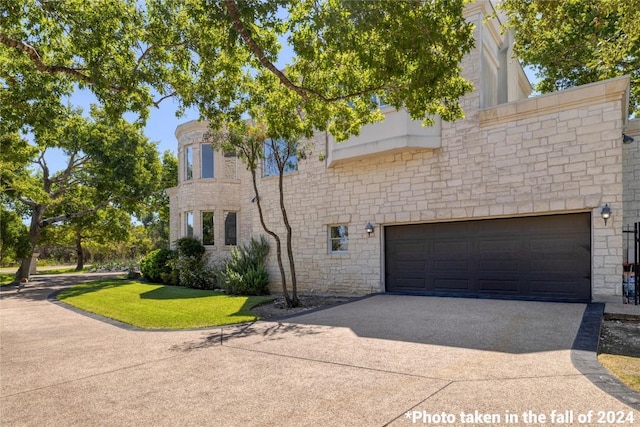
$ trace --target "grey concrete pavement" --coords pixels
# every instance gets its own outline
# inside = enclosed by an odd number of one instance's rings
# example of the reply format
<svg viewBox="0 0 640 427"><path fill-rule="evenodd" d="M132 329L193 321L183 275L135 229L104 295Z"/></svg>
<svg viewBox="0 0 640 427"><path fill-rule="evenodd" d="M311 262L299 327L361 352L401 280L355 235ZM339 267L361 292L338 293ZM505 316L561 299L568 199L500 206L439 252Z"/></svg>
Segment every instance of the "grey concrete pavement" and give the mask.
<svg viewBox="0 0 640 427"><path fill-rule="evenodd" d="M0 424L4 426L67 425L124 426L128 425L261 426L305 425L343 426L422 425L477 425L481 423L463 423L463 414L499 416L501 425L541 425L539 416L547 417L547 425L596 425L597 417L587 424L588 411L627 417L620 425L640 425L640 413L598 388L589 378L603 376L597 364L576 366L575 360L596 361L593 351L574 349L586 305L381 295L284 320L203 330L166 332L127 330L74 312L45 299L52 291L77 279L56 278L32 283L23 291L3 290L0 294Z"/></svg>

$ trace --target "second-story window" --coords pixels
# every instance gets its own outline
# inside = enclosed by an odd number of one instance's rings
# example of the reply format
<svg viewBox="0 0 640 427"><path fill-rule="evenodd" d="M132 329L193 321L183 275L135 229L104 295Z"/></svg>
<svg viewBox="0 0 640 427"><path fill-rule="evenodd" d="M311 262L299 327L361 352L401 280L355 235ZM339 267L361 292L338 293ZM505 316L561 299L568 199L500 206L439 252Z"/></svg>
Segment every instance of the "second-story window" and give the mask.
<svg viewBox="0 0 640 427"><path fill-rule="evenodd" d="M201 178L214 178L214 152L211 144L201 144Z"/></svg>
<svg viewBox="0 0 640 427"><path fill-rule="evenodd" d="M193 149L190 145L185 148L184 158L185 170L185 180L191 180L193 177Z"/></svg>
<svg viewBox="0 0 640 427"><path fill-rule="evenodd" d="M298 170L297 145L295 142L290 142L283 139L271 140L273 139L267 139L264 144L264 159L263 176L267 177L279 175L279 170L278 163L282 163L284 175Z"/></svg>

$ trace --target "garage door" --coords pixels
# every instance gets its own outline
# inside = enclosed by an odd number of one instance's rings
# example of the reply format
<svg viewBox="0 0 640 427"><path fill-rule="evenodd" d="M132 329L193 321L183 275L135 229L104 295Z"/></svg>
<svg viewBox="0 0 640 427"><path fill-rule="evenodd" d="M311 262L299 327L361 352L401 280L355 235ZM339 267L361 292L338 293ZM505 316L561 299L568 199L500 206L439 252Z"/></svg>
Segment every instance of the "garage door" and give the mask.
<svg viewBox="0 0 640 427"><path fill-rule="evenodd" d="M393 292L444 295L479 296L574 301L591 301L590 213L561 215L394 226L385 227L386 291Z"/></svg>

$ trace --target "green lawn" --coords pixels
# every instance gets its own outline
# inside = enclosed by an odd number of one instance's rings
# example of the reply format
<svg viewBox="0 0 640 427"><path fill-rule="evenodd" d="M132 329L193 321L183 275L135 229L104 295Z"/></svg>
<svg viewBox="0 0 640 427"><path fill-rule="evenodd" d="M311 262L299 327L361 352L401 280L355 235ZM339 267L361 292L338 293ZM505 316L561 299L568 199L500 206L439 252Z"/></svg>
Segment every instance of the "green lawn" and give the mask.
<svg viewBox="0 0 640 427"><path fill-rule="evenodd" d="M0 286L8 285L9 284L13 283L15 276L15 274L10 274L0 273Z"/></svg>
<svg viewBox="0 0 640 427"><path fill-rule="evenodd" d="M108 279L77 285L64 290L58 294L58 299L69 305L141 328L154 329L186 329L225 325L253 321L257 319L249 310L255 306L274 299L268 296L253 297L229 296L217 291L209 291L147 283L132 280L116 279Z"/></svg>

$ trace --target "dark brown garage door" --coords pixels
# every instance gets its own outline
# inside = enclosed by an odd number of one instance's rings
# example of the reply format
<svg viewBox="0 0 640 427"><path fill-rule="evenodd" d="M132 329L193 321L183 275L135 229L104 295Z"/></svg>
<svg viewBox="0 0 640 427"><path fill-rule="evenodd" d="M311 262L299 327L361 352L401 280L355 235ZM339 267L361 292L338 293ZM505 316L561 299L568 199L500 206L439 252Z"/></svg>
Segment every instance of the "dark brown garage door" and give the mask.
<svg viewBox="0 0 640 427"><path fill-rule="evenodd" d="M385 227L386 271L386 291L393 292L444 295L485 296L554 300L591 301L590 213L561 215L394 226Z"/></svg>

